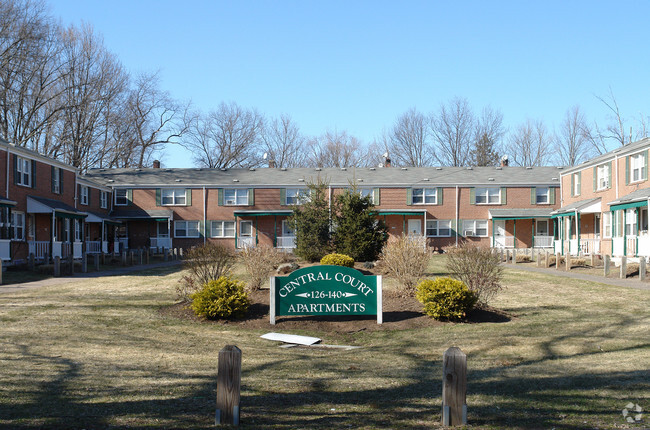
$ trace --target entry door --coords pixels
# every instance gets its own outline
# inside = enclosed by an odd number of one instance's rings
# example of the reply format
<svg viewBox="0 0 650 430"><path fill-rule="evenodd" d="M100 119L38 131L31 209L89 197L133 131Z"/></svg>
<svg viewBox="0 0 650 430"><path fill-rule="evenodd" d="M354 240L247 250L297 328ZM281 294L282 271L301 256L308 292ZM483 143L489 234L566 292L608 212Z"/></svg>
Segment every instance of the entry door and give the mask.
<svg viewBox="0 0 650 430"><path fill-rule="evenodd" d="M163 221L165 222L157 222L157 237L160 238L169 238L169 226L167 221Z"/></svg>
<svg viewBox="0 0 650 430"><path fill-rule="evenodd" d="M494 226L494 247L505 248L505 239L506 235L505 224L505 220L493 220Z"/></svg>
<svg viewBox="0 0 650 430"><path fill-rule="evenodd" d="M421 220L417 219L409 219L408 222L408 234L414 236L421 236L422 234L422 229Z"/></svg>

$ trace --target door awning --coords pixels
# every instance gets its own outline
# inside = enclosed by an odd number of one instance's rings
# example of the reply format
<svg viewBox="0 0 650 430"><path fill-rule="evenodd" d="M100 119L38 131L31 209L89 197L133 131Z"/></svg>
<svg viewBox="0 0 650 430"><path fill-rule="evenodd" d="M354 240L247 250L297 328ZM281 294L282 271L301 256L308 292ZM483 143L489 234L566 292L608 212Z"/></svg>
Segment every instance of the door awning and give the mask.
<svg viewBox="0 0 650 430"><path fill-rule="evenodd" d="M72 207L60 201L39 197L29 196L27 198L27 213L31 213L35 214L37 213L54 214L55 217L74 219L83 219L87 217L88 213L79 211Z"/></svg>
<svg viewBox="0 0 650 430"><path fill-rule="evenodd" d="M611 211L628 209L629 208L644 207L648 205L648 200L650 197L650 188L645 188L643 189L637 190L622 197L618 199L608 203Z"/></svg>
<svg viewBox="0 0 650 430"><path fill-rule="evenodd" d="M166 222L173 219L173 210L150 210L138 209L128 210L120 209L111 213L111 220L142 220L162 222Z"/></svg>
<svg viewBox="0 0 650 430"><path fill-rule="evenodd" d="M377 211L378 216L379 215L400 215L404 216L419 215L423 215L426 213L426 209L400 210L391 210L387 209L385 210L381 210Z"/></svg>
<svg viewBox="0 0 650 430"><path fill-rule="evenodd" d="M12 207L16 205L18 203L15 201L13 201L0 196L0 207Z"/></svg>
<svg viewBox="0 0 650 430"><path fill-rule="evenodd" d="M489 218L497 220L514 220L537 219L546 219L551 218L551 214L552 210L548 208L534 208L530 209L489 209Z"/></svg>
<svg viewBox="0 0 650 430"><path fill-rule="evenodd" d="M594 213L601 213L601 197L591 199L582 200L563 207L552 212L552 218L563 217L575 215L576 212L583 214Z"/></svg>
<svg viewBox="0 0 650 430"><path fill-rule="evenodd" d="M293 210L277 210L273 211L257 210L241 210L235 211L233 213L235 217L239 217L244 216L248 217L271 216L289 216L293 214Z"/></svg>

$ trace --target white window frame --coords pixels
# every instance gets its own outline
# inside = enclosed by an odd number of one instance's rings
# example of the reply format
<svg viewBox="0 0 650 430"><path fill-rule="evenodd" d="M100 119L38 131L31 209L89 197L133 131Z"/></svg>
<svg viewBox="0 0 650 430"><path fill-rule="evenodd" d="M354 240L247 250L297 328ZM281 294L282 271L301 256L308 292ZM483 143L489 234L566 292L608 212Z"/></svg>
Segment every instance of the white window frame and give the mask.
<svg viewBox="0 0 650 430"><path fill-rule="evenodd" d="M310 190L307 188L285 188L285 205L301 205L308 201L310 196Z"/></svg>
<svg viewBox="0 0 650 430"><path fill-rule="evenodd" d="M225 188L224 191L224 206L247 206L249 199L249 189L245 188ZM229 197L228 194L232 194L232 197Z"/></svg>
<svg viewBox="0 0 650 430"><path fill-rule="evenodd" d="M128 189L127 189L118 188L114 190L115 200L114 204L117 206L125 206L129 204L128 195ZM122 203L117 199L122 199L122 197L124 202ZM119 195L123 193L124 194L123 196Z"/></svg>
<svg viewBox="0 0 650 430"><path fill-rule="evenodd" d="M108 208L108 192L100 190L100 207L104 209Z"/></svg>
<svg viewBox="0 0 650 430"><path fill-rule="evenodd" d="M544 235L540 234L540 230L539 228L540 224L545 224L546 226L546 233L544 236L549 236L550 234L550 225L549 220L545 219L537 219L539 220L535 220L536 225L535 226L535 235L540 236Z"/></svg>
<svg viewBox="0 0 650 430"><path fill-rule="evenodd" d="M630 176L629 181L630 183L637 182L644 180L645 174L645 153L641 152L630 156ZM636 173L637 179L634 178Z"/></svg>
<svg viewBox="0 0 650 430"><path fill-rule="evenodd" d="M426 225L426 233L427 237L451 237L451 220L427 220ZM444 230L448 230L448 234L440 234ZM435 231L435 234L429 234L430 231Z"/></svg>
<svg viewBox="0 0 650 430"><path fill-rule="evenodd" d="M633 236L637 235L637 214L635 208L625 209L624 215L625 233L628 236Z"/></svg>
<svg viewBox="0 0 650 430"><path fill-rule="evenodd" d="M581 193L581 177L580 173L574 173L573 176L573 185L574 183L573 190L573 196L579 196Z"/></svg>
<svg viewBox="0 0 650 430"><path fill-rule="evenodd" d="M370 202L374 205L376 204L374 200L374 188L370 188L364 187L362 188L358 188L357 190L359 194L362 198L370 196Z"/></svg>
<svg viewBox="0 0 650 430"><path fill-rule="evenodd" d="M597 166L597 191L598 191L610 188L609 181L609 164L605 164Z"/></svg>
<svg viewBox="0 0 650 430"><path fill-rule="evenodd" d="M81 222L77 219L75 219L74 222L74 241L76 242L80 242L81 240Z"/></svg>
<svg viewBox="0 0 650 430"><path fill-rule="evenodd" d="M11 211L11 222L12 236L12 240L19 241L25 241L25 213L20 211Z"/></svg>
<svg viewBox="0 0 650 430"><path fill-rule="evenodd" d="M253 237L253 222L249 220L241 220L240 223L240 237ZM246 225L250 225L250 234L244 234L243 231L243 225Z"/></svg>
<svg viewBox="0 0 650 430"><path fill-rule="evenodd" d="M186 206L186 189L182 188L162 188L161 191L161 200L160 202L162 206Z"/></svg>
<svg viewBox="0 0 650 430"><path fill-rule="evenodd" d="M468 237L488 237L488 220L463 220L463 236ZM484 224L485 234L478 234L478 230L483 228L483 226L479 227L479 223Z"/></svg>
<svg viewBox="0 0 650 430"><path fill-rule="evenodd" d="M200 237L200 221L182 220L174 221L174 238L196 238ZM178 234L183 230L184 234ZM191 232L196 232L192 235Z"/></svg>
<svg viewBox="0 0 650 430"><path fill-rule="evenodd" d="M480 188L475 188L475 203L478 205L497 205L501 204L501 187L482 187ZM481 199L485 199L485 201L479 201L479 196ZM495 199L496 196L496 201L494 201Z"/></svg>
<svg viewBox="0 0 650 430"><path fill-rule="evenodd" d="M550 204L550 193L551 188L549 187L536 187L536 204ZM540 197L545 197L545 201L540 201Z"/></svg>
<svg viewBox="0 0 650 430"><path fill-rule="evenodd" d="M88 203L89 187L84 185L80 185L80 204L84 205L88 205Z"/></svg>
<svg viewBox="0 0 650 430"><path fill-rule="evenodd" d="M412 205L437 205L437 188L412 188Z"/></svg>
<svg viewBox="0 0 650 430"><path fill-rule="evenodd" d="M235 221L211 221L210 230L210 238L235 238ZM233 234L226 234L230 230ZM227 228L227 225L231 225L230 228ZM218 232L215 235L215 229Z"/></svg>
<svg viewBox="0 0 650 430"><path fill-rule="evenodd" d="M16 184L21 186L32 187L32 160L22 157L16 156L16 166L18 174Z"/></svg>
<svg viewBox="0 0 650 430"><path fill-rule="evenodd" d="M53 171L54 172L53 179L53 191L56 195L61 193L60 180L60 175L62 174L62 170L59 168L54 168Z"/></svg>
<svg viewBox="0 0 650 430"><path fill-rule="evenodd" d="M285 219L286 220L282 220L282 228L281 233L282 233L281 237L295 237L295 231L294 229L290 227L291 222L290 224L289 220Z"/></svg>

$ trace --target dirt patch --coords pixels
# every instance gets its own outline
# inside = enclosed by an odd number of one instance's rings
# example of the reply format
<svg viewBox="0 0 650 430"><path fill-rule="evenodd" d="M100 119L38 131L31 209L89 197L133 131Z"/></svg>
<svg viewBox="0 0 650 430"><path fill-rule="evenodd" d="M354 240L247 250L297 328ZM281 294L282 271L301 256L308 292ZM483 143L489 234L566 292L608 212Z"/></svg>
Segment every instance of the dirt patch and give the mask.
<svg viewBox="0 0 650 430"><path fill-rule="evenodd" d="M423 306L413 297L404 296L391 291L383 291L383 325L377 325L375 316L311 316L277 317L275 327L269 323L269 290L260 290L248 294L252 304L246 317L241 320L217 321L209 321L195 316L187 303L180 303L162 308L161 313L172 317L198 321L210 324L229 325L253 329L263 329L286 330L297 329L341 333L351 333L359 331L392 330L405 330L426 327L432 327L447 323L437 321L423 314L422 310ZM510 321L512 317L504 312L491 308L474 310L467 316L466 323L479 323L490 322L497 323Z"/></svg>

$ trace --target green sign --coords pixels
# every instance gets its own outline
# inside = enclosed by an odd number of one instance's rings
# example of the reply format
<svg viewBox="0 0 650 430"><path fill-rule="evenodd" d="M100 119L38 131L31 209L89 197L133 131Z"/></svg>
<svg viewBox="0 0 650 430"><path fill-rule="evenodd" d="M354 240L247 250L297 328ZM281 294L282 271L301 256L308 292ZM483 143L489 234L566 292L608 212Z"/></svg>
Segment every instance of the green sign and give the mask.
<svg viewBox="0 0 650 430"><path fill-rule="evenodd" d="M367 276L359 271L348 267L325 265L318 265L297 270L285 277L272 277L270 288L270 314L271 324L275 324L275 316L312 315L377 315L377 323L382 324L382 289L381 276Z"/></svg>

